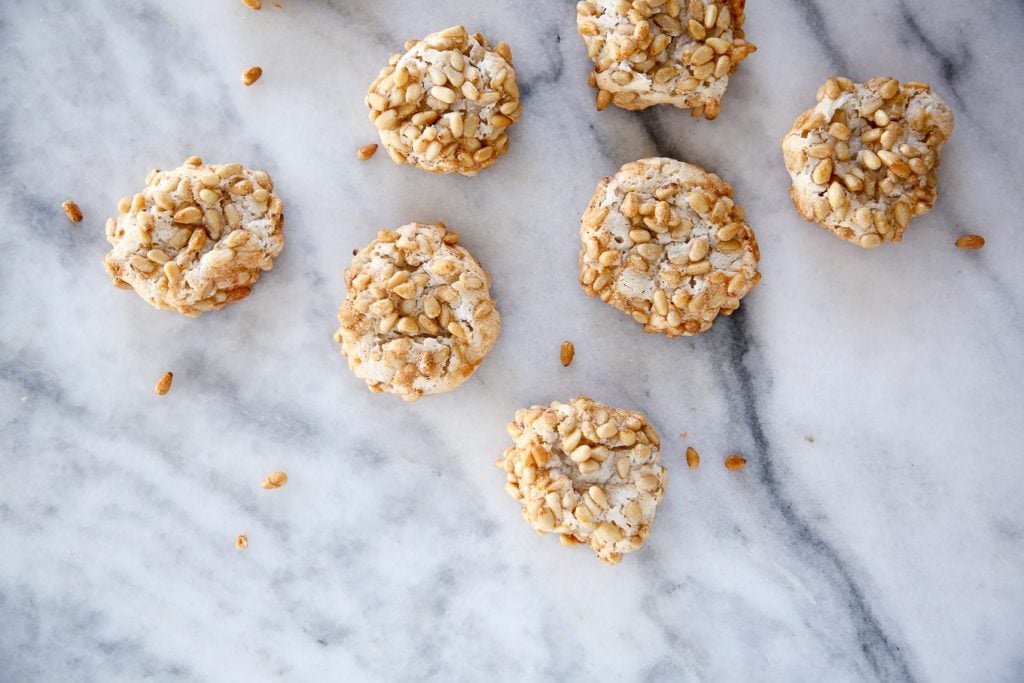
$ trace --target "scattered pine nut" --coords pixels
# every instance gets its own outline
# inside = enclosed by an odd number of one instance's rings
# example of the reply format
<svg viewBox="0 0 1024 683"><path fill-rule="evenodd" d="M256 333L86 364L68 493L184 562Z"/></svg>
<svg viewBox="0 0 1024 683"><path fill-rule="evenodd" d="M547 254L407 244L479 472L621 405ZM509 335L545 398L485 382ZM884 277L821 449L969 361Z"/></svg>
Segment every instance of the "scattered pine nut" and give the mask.
<svg viewBox="0 0 1024 683"><path fill-rule="evenodd" d="M700 463L700 457L697 451L692 447L687 447L686 452L686 460L687 464L690 469L695 469L699 467Z"/></svg>
<svg viewBox="0 0 1024 683"><path fill-rule="evenodd" d="M242 81L245 86L250 86L256 82L262 75L263 71L261 67L257 66L253 66L242 73Z"/></svg>
<svg viewBox="0 0 1024 683"><path fill-rule="evenodd" d="M166 395L169 391L171 387L173 379L173 372L165 372L157 382L154 389L156 394L160 396Z"/></svg>
<svg viewBox="0 0 1024 683"><path fill-rule="evenodd" d="M568 367L573 361L575 352L574 345L571 341L565 340L562 344L560 350L560 359L563 366Z"/></svg>
<svg viewBox="0 0 1024 683"><path fill-rule="evenodd" d="M73 201L69 199L64 201L62 205L65 212L68 218L71 222L77 223L83 221L83 215L78 205Z"/></svg>
<svg viewBox="0 0 1024 683"><path fill-rule="evenodd" d="M976 250L981 248L984 246L985 242L984 238L978 235L963 235L956 242L956 247L965 250Z"/></svg>
<svg viewBox="0 0 1024 683"><path fill-rule="evenodd" d="M243 550L247 548L248 542L248 538L246 534L239 534L236 539L236 548L239 550Z"/></svg>
<svg viewBox="0 0 1024 683"><path fill-rule="evenodd" d="M374 155L378 148L377 144L372 143L362 147L358 150L357 155L360 160L367 160Z"/></svg>
<svg viewBox="0 0 1024 683"><path fill-rule="evenodd" d="M738 455L731 455L726 457L724 463L726 468L730 471L736 471L742 469L747 463L746 459Z"/></svg>
<svg viewBox="0 0 1024 683"><path fill-rule="evenodd" d="M263 489L274 489L279 488L285 484L288 480L287 475L283 472L278 471L267 476L263 481L261 485Z"/></svg>
<svg viewBox="0 0 1024 683"><path fill-rule="evenodd" d="M261 0L241 0L242 4L251 9L256 10L261 10Z"/></svg>

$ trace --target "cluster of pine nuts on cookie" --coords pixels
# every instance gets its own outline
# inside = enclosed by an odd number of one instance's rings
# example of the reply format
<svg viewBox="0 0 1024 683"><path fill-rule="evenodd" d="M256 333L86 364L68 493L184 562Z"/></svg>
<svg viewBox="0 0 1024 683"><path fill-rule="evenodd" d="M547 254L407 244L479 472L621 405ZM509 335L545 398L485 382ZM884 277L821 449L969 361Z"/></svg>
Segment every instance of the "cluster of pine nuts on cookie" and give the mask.
<svg viewBox="0 0 1024 683"><path fill-rule="evenodd" d="M345 277L350 291L339 312L340 326L336 335L354 373L365 380L372 391L393 391L409 402L429 393L450 390L470 376L493 346L500 329L500 316L489 293L490 277L468 251L458 244L458 235L442 226L413 223L392 231L383 229L368 247L358 251Z"/></svg>
<svg viewBox="0 0 1024 683"><path fill-rule="evenodd" d="M508 136L505 129L520 118L521 107L517 82L510 49L505 42L492 47L479 33L470 36L464 27L456 26L407 43L405 54L395 54L371 86L366 98L370 119L377 128L386 151L396 163L415 165L432 172L472 175L491 164L508 149Z"/></svg>
<svg viewBox="0 0 1024 683"><path fill-rule="evenodd" d="M180 168L169 171L152 170L142 192L120 199L117 218L108 219L105 232L112 247L104 262L117 287L134 289L156 307L175 310L191 317L246 297L262 271L270 269L283 244L281 225L283 212L281 200L273 193L273 182L264 171L250 171L236 163L206 166L199 157L190 157Z"/></svg>
<svg viewBox="0 0 1024 683"><path fill-rule="evenodd" d="M641 413L612 408L585 397L577 397L566 403L556 402L517 411L514 421L508 424L508 432L515 442L494 465L506 471L506 492L523 504L522 515L540 533L557 533L565 545L589 544L601 560L613 564L619 562L623 554L640 548L648 534L667 481L667 471L660 464L659 437Z"/></svg>
<svg viewBox="0 0 1024 683"><path fill-rule="evenodd" d="M719 313L730 314L761 279L756 265L760 254L753 232L744 220L744 212L732 199L732 188L718 177L694 166L670 159L651 158L625 165L617 174L601 181L581 224L580 280L586 294L600 298L632 316L648 332L660 332L671 336L696 334L709 328Z"/></svg>
<svg viewBox="0 0 1024 683"><path fill-rule="evenodd" d="M936 171L940 162L939 152L953 129L953 115L927 84L912 82L901 84L892 78L878 78L859 85L846 78L829 78L817 93L818 105L801 116L782 143L786 164L794 183L791 195L803 217L819 222L839 236L867 248L877 247L884 241L899 242L912 219L930 211L936 199Z"/></svg>
<svg viewBox="0 0 1024 683"><path fill-rule="evenodd" d="M669 104L690 109L693 116L717 117L728 78L756 47L744 39L744 0L715 1L709 0L584 0L577 4L577 27L587 46L588 54L595 64L590 80L591 87L598 87L597 108L601 110L611 103L626 109L640 109L659 104Z"/></svg>

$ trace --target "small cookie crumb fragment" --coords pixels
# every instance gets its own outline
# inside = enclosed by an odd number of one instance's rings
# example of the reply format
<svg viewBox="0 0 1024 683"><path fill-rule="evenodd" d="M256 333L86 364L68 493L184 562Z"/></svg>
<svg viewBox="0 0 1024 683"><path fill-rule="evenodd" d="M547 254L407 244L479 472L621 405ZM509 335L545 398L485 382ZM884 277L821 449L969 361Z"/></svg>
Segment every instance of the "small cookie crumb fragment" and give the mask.
<svg viewBox="0 0 1024 683"><path fill-rule="evenodd" d="M155 393L160 396L163 396L167 394L171 388L173 380L173 372L165 372L158 381L155 386Z"/></svg>
<svg viewBox="0 0 1024 683"><path fill-rule="evenodd" d="M288 476L283 472L279 471L271 474L266 477L261 484L262 488L267 489L276 489L282 487L288 480Z"/></svg>
<svg viewBox="0 0 1024 683"><path fill-rule="evenodd" d="M700 457L697 451L692 447L688 447L686 450L686 463L690 469L695 469L699 467L700 463Z"/></svg>
<svg viewBox="0 0 1024 683"><path fill-rule="evenodd" d="M736 471L742 469L747 464L747 460L741 456L737 455L730 455L724 460L725 467L730 471Z"/></svg>
<svg viewBox="0 0 1024 683"><path fill-rule="evenodd" d="M83 218L83 215L81 210L75 202L71 200L65 200L62 205L63 208L69 220L74 223L82 222Z"/></svg>
<svg viewBox="0 0 1024 683"><path fill-rule="evenodd" d="M262 75L263 71L261 67L257 66L253 66L242 73L242 81L245 86L252 86Z"/></svg>
<svg viewBox="0 0 1024 683"><path fill-rule="evenodd" d="M369 159L376 153L378 146L375 142L364 146L359 149L357 153L358 159L364 161Z"/></svg>
<svg viewBox="0 0 1024 683"><path fill-rule="evenodd" d="M560 358L561 362L564 367L569 367L573 361L575 352L574 345L571 341L565 340L562 344L560 350Z"/></svg>
<svg viewBox="0 0 1024 683"><path fill-rule="evenodd" d="M963 235L955 243L957 248L965 250L976 250L982 248L985 244L984 238L978 235Z"/></svg>
<svg viewBox="0 0 1024 683"><path fill-rule="evenodd" d="M236 548L239 550L243 550L247 548L248 542L248 538L246 534L239 534L236 539Z"/></svg>
<svg viewBox="0 0 1024 683"><path fill-rule="evenodd" d="M261 10L261 0L241 0L242 4L251 9L256 10Z"/></svg>

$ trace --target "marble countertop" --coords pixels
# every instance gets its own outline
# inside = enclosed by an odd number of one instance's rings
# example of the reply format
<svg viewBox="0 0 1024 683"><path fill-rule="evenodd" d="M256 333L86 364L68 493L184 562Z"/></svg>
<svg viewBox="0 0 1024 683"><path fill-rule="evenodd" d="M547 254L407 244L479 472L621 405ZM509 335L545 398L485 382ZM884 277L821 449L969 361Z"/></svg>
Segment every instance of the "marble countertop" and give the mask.
<svg viewBox="0 0 1024 683"><path fill-rule="evenodd" d="M254 13L237 1L6 0L0 10L0 245L0 677L1 681L526 680L1021 681L1024 677L1024 419L1024 283L1014 231L1022 213L1022 5L1008 0L750 0L746 34L760 49L742 65L713 123L674 109L595 112L572 2L287 0ZM578 221L598 178L637 158L659 154L700 164L731 182L761 243L763 281L736 313L697 338L671 340L643 333L619 312L584 296L577 282ZM460 390L407 405L391 395L372 395L348 370L331 337L352 249L409 220L446 221L492 273L505 330L490 357ZM861 80L880 75L930 82L956 112L956 130L943 153L938 205L894 247L862 251L801 220L791 205L778 140L833 72ZM191 154L268 169L286 204L286 248L246 301L194 320L161 311L112 286L102 267L104 222L120 196L138 189L149 168L174 166ZM581 394L647 413L662 435L671 482L646 547L612 568L527 528L492 462L509 443L504 426L518 407ZM354 150L376 138L361 100L375 73L405 40L458 22L512 45L526 108L507 156L476 178L434 176L393 165L384 154L358 163ZM958 235L977 232L989 241L978 253L953 248ZM86 221L71 226L59 207L67 196L81 204ZM259 481L274 469L289 473L285 488L264 492ZM576 362L563 370L557 356L563 338L576 342ZM153 384L166 369L176 374L170 395L154 397ZM720 460L732 452L748 457L746 470L727 473ZM256 63L265 70L255 87L241 87L240 73ZM686 444L705 457L697 471L684 467ZM249 534L248 550L235 550L237 533Z"/></svg>

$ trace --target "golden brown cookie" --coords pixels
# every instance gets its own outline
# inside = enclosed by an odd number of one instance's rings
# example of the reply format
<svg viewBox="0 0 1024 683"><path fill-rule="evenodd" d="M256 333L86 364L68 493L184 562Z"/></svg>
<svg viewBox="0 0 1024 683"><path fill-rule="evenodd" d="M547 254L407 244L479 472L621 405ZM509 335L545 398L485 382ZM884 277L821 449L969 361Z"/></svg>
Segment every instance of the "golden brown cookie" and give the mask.
<svg viewBox="0 0 1024 683"><path fill-rule="evenodd" d="M378 129L383 146L397 164L409 164L433 173L457 173L470 176L491 165L508 150L509 141L506 129L519 119L521 110L516 74L508 45L503 42L492 48L480 34L469 35L464 26L455 26L408 43L406 53L393 55L390 65L381 72L370 88L366 100L371 119Z"/></svg>
<svg viewBox="0 0 1024 683"><path fill-rule="evenodd" d="M588 296L596 296L633 317L646 331L671 336L695 334L709 329L719 312L730 314L761 279L757 267L760 252L753 232L744 220L743 210L732 200L733 189L719 177L693 165L666 158L650 158L624 165L615 175L602 179L581 221L580 282Z"/></svg>
<svg viewBox="0 0 1024 683"><path fill-rule="evenodd" d="M357 252L345 275L348 292L337 316L341 324L335 336L355 375L365 380L372 392L393 392L407 401L456 388L473 373L496 342L501 328L501 319L489 292L490 276L467 250L458 245L458 236L441 225L411 223L392 231L383 229L367 247Z"/></svg>
<svg viewBox="0 0 1024 683"><path fill-rule="evenodd" d="M514 443L495 464L507 473L506 491L522 503L522 516L540 533L557 533L566 545L588 544L602 561L614 564L619 562L623 554L639 549L648 535L667 482L667 471L660 464L659 437L641 413L613 408L585 397L575 397L567 403L554 402L549 406L535 406L517 411L514 420L507 425Z"/></svg>
<svg viewBox="0 0 1024 683"><path fill-rule="evenodd" d="M595 66L590 83L599 89L598 108L603 109L609 101L625 109L636 110L662 103L691 109L692 115L714 119L718 114L729 79L741 62L757 48L745 40L743 30L745 0L584 0L577 5L577 26Z"/></svg>
<svg viewBox="0 0 1024 683"><path fill-rule="evenodd" d="M936 200L936 171L940 162L940 151L953 129L953 113L927 84L910 82L903 84L892 78L876 78L859 85L845 78L831 78L817 91L818 105L802 114L782 141L784 159L793 183L789 194L802 217L818 223L841 238L867 248L877 247L885 241L900 242L904 231L914 217L930 212Z"/></svg>
<svg viewBox="0 0 1024 683"><path fill-rule="evenodd" d="M182 167L169 171L152 170L142 191L119 201L117 218L107 220L106 235L112 246L104 264L117 287L133 289L156 308L173 310L192 317L246 297L263 270L270 270L284 243L282 201L273 191L273 183L267 172L249 170L238 164L204 165L199 157L191 157Z"/></svg>

